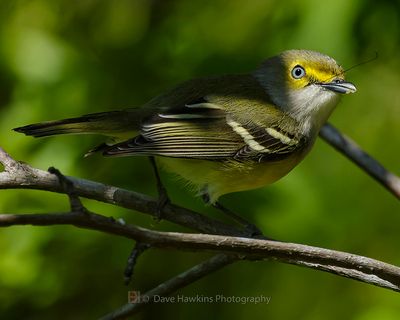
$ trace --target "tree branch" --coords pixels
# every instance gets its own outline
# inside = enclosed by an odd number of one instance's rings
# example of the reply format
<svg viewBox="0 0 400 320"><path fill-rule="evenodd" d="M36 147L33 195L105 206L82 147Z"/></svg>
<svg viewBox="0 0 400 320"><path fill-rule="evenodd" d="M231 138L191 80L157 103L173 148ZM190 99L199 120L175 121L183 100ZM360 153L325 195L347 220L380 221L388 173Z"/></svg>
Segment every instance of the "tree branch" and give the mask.
<svg viewBox="0 0 400 320"><path fill-rule="evenodd" d="M76 195L82 197L99 201L130 209L156 217L157 213L158 204L157 200L146 195L120 188L88 180L67 176L66 178L73 183ZM64 189L55 175L43 170L33 168L26 164L20 163L10 158L4 150L0 148L0 162L5 166L6 170L0 173L0 189L34 189L60 193L65 193ZM204 233L246 236L246 232L238 228L192 211L172 204L166 204L163 209L163 219ZM12 171L6 169L13 168Z"/></svg>
<svg viewBox="0 0 400 320"><path fill-rule="evenodd" d="M245 238L217 235L168 232L155 231L132 225L128 225L104 216L89 212L78 212L44 214L0 214L0 227L29 224L38 226L59 225L69 224L82 228L96 230L146 243L153 247L184 250L205 250L232 254L236 254L242 259L268 259L277 260L284 263L292 264L324 271L396 291L400 291L400 268L372 259L348 253L299 244L259 239Z"/></svg>

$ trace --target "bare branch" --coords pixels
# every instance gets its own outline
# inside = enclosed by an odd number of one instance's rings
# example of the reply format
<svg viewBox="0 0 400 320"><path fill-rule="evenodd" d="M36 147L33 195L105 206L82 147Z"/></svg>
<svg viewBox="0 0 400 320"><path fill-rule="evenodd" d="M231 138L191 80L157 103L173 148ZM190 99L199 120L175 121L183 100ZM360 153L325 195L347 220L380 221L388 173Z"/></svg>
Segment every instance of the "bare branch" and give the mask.
<svg viewBox="0 0 400 320"><path fill-rule="evenodd" d="M40 225L70 224L82 228L96 230L124 237L149 244L153 247L178 249L183 250L203 250L219 252L240 254L242 259L270 259L324 271L396 291L400 291L400 268L372 259L348 253L305 245L266 240L215 235L152 231L147 229L127 224L93 213L73 212L69 213L47 214L0 214L0 226L25 225L25 224Z"/></svg>
<svg viewBox="0 0 400 320"><path fill-rule="evenodd" d="M67 176L66 178L73 183L75 194L78 196L103 202L134 210L140 213L148 214L157 217L158 201L152 197L132 191L83 179ZM32 189L43 190L60 193L65 193L65 189L54 174L19 163L12 159L0 148L0 160L9 158L19 165L13 167L18 169L11 172L5 171L0 173L0 189ZM163 208L163 219L204 233L246 236L246 232L236 227L221 222L215 219L208 217L187 209L171 204L166 204Z"/></svg>
<svg viewBox="0 0 400 320"><path fill-rule="evenodd" d="M133 304L126 304L114 311L100 318L102 320L106 320L123 319L140 311L145 307L154 302L154 296L167 296L181 288L182 288L217 270L222 268L227 265L234 262L238 259L235 255L218 254L209 259L168 280L142 295L140 300Z"/></svg>
<svg viewBox="0 0 400 320"><path fill-rule="evenodd" d="M320 136L337 150L343 154L367 173L376 180L400 200L400 178L387 170L378 162L360 148L354 141L340 133L336 128L329 124L325 124L320 132Z"/></svg>

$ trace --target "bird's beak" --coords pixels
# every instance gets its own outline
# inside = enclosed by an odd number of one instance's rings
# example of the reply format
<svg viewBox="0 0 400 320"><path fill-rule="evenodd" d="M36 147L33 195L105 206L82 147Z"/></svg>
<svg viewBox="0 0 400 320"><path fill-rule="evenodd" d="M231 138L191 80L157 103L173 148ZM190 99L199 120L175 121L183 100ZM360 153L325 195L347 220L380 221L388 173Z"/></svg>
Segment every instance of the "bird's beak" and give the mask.
<svg viewBox="0 0 400 320"><path fill-rule="evenodd" d="M355 93L357 90L354 84L347 82L343 80L334 80L334 81L327 83L320 83L320 86L328 90L330 90L337 93L344 94Z"/></svg>

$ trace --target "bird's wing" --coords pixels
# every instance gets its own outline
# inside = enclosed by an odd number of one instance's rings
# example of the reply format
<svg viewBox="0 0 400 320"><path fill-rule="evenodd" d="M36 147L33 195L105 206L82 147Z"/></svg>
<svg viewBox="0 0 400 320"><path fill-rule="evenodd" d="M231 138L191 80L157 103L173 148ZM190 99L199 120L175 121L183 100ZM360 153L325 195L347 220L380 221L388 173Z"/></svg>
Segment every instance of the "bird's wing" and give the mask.
<svg viewBox="0 0 400 320"><path fill-rule="evenodd" d="M286 132L278 127L283 115L272 117L265 123L257 123L251 119L239 118L231 112L216 98L206 96L186 104L182 107L170 109L164 113L157 113L142 123L140 134L134 138L117 144L106 149L104 155L112 156L151 155L209 160L233 160L242 161L253 160L257 161L274 160L287 156L302 145L302 141L290 132Z"/></svg>

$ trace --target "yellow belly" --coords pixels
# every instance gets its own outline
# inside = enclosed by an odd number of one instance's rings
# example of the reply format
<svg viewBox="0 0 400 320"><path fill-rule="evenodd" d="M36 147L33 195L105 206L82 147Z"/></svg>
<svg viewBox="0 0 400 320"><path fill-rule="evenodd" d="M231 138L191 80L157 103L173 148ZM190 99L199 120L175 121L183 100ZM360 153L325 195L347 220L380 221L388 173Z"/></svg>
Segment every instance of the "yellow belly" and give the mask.
<svg viewBox="0 0 400 320"><path fill-rule="evenodd" d="M261 187L272 183L283 177L297 165L303 157L299 156L292 156L277 162L248 163L228 162L223 162L199 160L176 158L158 157L157 162L167 170L176 173L191 185L199 195L208 194L210 199L210 203L214 203L221 195L233 192L242 191Z"/></svg>

